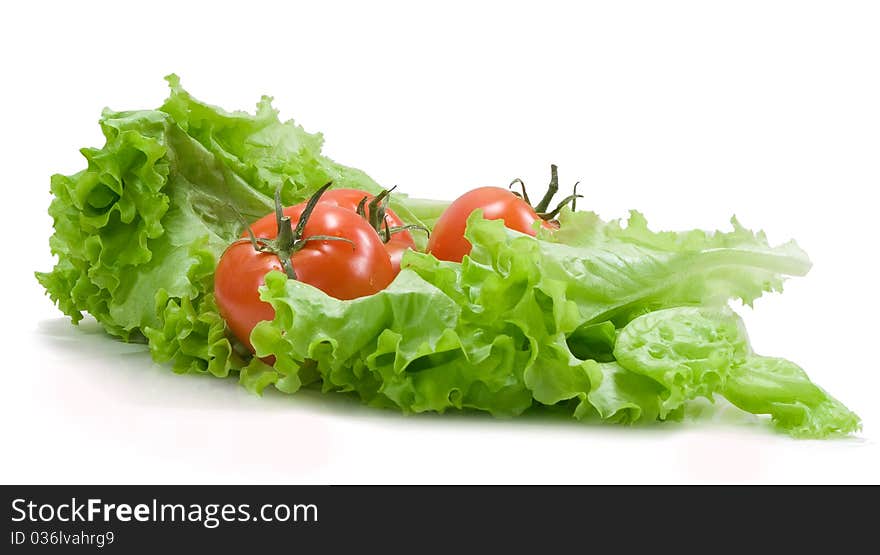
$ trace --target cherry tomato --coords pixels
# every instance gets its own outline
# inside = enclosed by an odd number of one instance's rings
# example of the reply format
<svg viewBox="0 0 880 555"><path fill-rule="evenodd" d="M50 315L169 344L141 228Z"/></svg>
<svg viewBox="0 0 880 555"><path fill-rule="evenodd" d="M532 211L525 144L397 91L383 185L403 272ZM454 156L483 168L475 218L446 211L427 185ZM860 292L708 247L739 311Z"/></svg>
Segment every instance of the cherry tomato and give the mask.
<svg viewBox="0 0 880 555"><path fill-rule="evenodd" d="M376 197L370 193L356 189L330 189L321 196L321 202L332 204L351 211L357 211L359 205L366 196L367 199L365 206L366 214L369 219L369 203ZM415 244L411 234L407 229L392 233L389 241L384 244L390 257L395 273L400 271L400 261L407 248L414 248ZM389 229L405 225L392 209L384 208L385 222ZM376 231L384 238L384 230L380 229Z"/></svg>
<svg viewBox="0 0 880 555"><path fill-rule="evenodd" d="M427 251L439 259L458 262L471 251L471 245L464 236L468 217L477 209L483 210L483 218L491 220L502 219L506 227L534 236L533 224L537 221L541 221L541 226L547 229L556 229L554 226L540 218L532 206L509 190L497 187L482 187L470 191L456 199L444 212L437 221L429 239Z"/></svg>
<svg viewBox="0 0 880 555"><path fill-rule="evenodd" d="M402 236L409 233L406 231L401 231L392 235L390 240L385 245L386 251L395 274L399 273L402 256L409 249L414 249L414 243L411 237L407 238Z"/></svg>
<svg viewBox="0 0 880 555"><path fill-rule="evenodd" d="M369 295L384 289L393 279L395 275L383 243L373 228L355 212L327 204L318 203L314 206L289 260L296 279L314 286L337 299L351 299ZM285 271L278 254L257 251L250 240L243 239L229 246L220 259L215 276L215 295L219 310L235 337L253 350L249 339L252 329L259 321L274 319L274 309L267 303L259 299L258 288L264 284L264 276L271 270ZM278 221L274 212L255 222L250 228L256 237L272 240L278 238ZM306 206L299 205L283 209L283 214L290 218L288 225L295 228ZM346 240L308 240L313 236L339 237Z"/></svg>

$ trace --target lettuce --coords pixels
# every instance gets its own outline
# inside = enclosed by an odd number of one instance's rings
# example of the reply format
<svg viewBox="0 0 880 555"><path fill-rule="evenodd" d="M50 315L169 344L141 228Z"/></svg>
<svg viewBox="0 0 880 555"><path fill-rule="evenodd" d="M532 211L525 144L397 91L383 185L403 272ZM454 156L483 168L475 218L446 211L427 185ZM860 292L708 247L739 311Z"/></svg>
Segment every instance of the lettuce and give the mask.
<svg viewBox="0 0 880 555"><path fill-rule="evenodd" d="M355 187L377 192L382 189L364 173L342 166L321 155L322 136L308 133L291 121L281 122L266 96L259 102L255 116L242 112L230 113L200 102L181 88L177 76L170 75L170 98L157 110L122 112L104 110L99 124L107 141L102 148L82 149L88 168L71 176L55 175L51 180L52 201L49 211L56 228L49 245L59 261L51 272L35 274L53 301L76 323L88 312L110 333L126 340L147 340L155 360L171 363L176 372L197 371L223 376L245 365L226 336L211 295L215 266L225 247L242 233L241 216L250 222L271 211L274 189L280 187L288 204L305 199L318 187L331 180L339 187Z"/></svg>
<svg viewBox="0 0 880 555"><path fill-rule="evenodd" d="M663 386L661 411L680 408L685 401L700 396L710 398L719 393L741 409L757 414L769 414L779 429L798 437L817 437L854 432L859 428L859 418L819 387L813 384L802 369L790 361L757 355L752 352L741 319L729 308L682 307L656 311L637 318L623 329L614 350L618 363L630 371L652 379Z"/></svg>
<svg viewBox="0 0 880 555"><path fill-rule="evenodd" d="M759 291L777 289L782 281L778 270L805 271L809 266L802 252L792 245L770 248L764 237L736 228L731 234L650 237L647 228L613 222L599 230L593 217L581 236L583 246L555 243L521 234L474 214L468 223L468 237L475 248L460 264L440 261L428 255L409 251L403 261L404 270L387 290L363 299L342 302L278 273L269 274L261 297L276 309L276 320L259 324L251 336L259 357L275 356L274 369L261 369L260 388L272 384L290 394L307 382L318 381L324 391L353 392L369 404L414 412L469 408L501 415L518 415L533 406L558 405L577 419L595 418L628 423L681 418L686 401L721 394L746 411L771 414L781 430L800 436L820 436L855 431L859 419L811 383L802 371L790 384L778 379L772 383L750 370L768 360L751 353L741 320L725 304L730 297L752 300ZM676 276L705 284L688 290ZM636 275L648 269L654 278L646 282ZM572 233L580 224L572 219L566 229Z"/></svg>
<svg viewBox="0 0 880 555"><path fill-rule="evenodd" d="M736 219L732 219L733 231L708 233L701 231L655 233L649 230L644 216L634 211L626 221L603 222L595 213L565 211L561 216L561 229L554 234L544 233L537 247L545 259L543 269L548 275L566 282L571 297L578 304L583 318L590 323L608 319L623 323L638 313L675 305L718 304L737 299L749 304L766 292L781 291L784 277L805 275L812 266L806 254L793 242L771 248L764 233L754 233L742 227Z"/></svg>
<svg viewBox="0 0 880 555"><path fill-rule="evenodd" d="M593 213L562 211L560 231L530 237L473 214L466 233L474 249L461 263L445 262L412 250L404 256L402 272L387 289L369 297L342 302L278 272L268 274L260 295L275 308L275 320L258 324L251 335L257 358L230 337L212 296L213 276L220 254L242 232L243 224L270 212L275 189L287 204L301 201L326 182L377 192L382 188L361 171L340 165L321 154L322 137L279 119L267 96L258 103L256 113L227 112L194 99L172 74L170 98L157 110L122 112L104 110L100 122L106 141L102 148L82 149L88 167L72 176L52 176L54 234L49 245L59 259L53 271L36 275L52 300L76 323L88 312L111 334L130 341L146 341L154 358L177 371L236 377L245 388L260 395L268 386L289 394L307 386L355 395L369 405L410 412L474 409L500 416L516 416L532 408L553 407L579 420L638 423L681 418L688 401L722 395L745 411L769 415L780 430L801 437L823 437L858 430L859 418L812 382L792 362L753 354L740 319L727 305L734 298L749 304L766 292L781 291L784 278L807 273L811 263L794 242L772 247L763 234L746 230L734 218L731 232L652 232L640 213L606 223ZM393 207L406 222L431 225L449 203L395 195Z"/></svg>
<svg viewBox="0 0 880 555"><path fill-rule="evenodd" d="M818 438L855 432L860 429L860 418L839 401L811 382L805 372L794 363L784 359L751 355L732 368L721 392L729 401L745 411L757 414L769 414L779 429L796 437Z"/></svg>

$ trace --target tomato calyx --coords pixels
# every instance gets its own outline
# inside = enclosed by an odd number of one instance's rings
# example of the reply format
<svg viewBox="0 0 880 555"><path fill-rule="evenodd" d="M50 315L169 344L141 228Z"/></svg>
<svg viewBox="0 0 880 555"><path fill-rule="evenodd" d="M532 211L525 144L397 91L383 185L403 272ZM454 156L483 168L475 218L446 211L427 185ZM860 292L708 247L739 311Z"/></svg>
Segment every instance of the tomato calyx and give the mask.
<svg viewBox="0 0 880 555"><path fill-rule="evenodd" d="M572 212L576 209L576 200L584 196L577 193L578 181L573 185L571 194L566 197L553 209L548 211L551 202L553 198L559 190L557 165L551 163L551 179L546 192L542 198L538 203L533 205L528 196L525 183L519 178L514 179L508 187L514 195L520 198L534 209L538 217L549 222L554 223L556 218L564 207L570 204ZM521 187L521 192L514 191L513 188L517 184Z"/></svg>
<svg viewBox="0 0 880 555"><path fill-rule="evenodd" d="M389 226L386 216L390 194L396 187L396 185L388 189L384 190L370 200L367 196L364 196L358 204L356 212L368 222L379 235L384 243L389 243L393 235L402 231L417 230L423 231L430 236L430 232L426 227L416 224L412 224L396 226Z"/></svg>
<svg viewBox="0 0 880 555"><path fill-rule="evenodd" d="M249 237L238 241L249 241L257 252L274 254L278 258L282 267L289 278L297 280L296 272L291 262L292 255L300 250L310 241L343 241L351 244L353 250L356 248L354 242L347 238L328 235L316 235L304 236L305 227L312 213L319 202L322 194L331 186L333 182L328 182L320 188L310 197L299 218L295 229L289 216L284 215L280 192L280 188L275 191L275 213L277 228L277 235L275 239L256 237L250 226L245 226Z"/></svg>

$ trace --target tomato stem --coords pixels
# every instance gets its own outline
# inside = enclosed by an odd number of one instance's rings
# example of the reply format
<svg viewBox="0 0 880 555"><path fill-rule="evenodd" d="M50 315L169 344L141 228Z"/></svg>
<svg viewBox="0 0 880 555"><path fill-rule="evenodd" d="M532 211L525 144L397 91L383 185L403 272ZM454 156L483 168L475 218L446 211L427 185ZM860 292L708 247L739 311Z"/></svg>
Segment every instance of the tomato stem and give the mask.
<svg viewBox="0 0 880 555"><path fill-rule="evenodd" d="M299 218L294 235L296 239L302 238L305 226L313 211L325 191L332 185L332 180L319 188L309 199ZM276 210L280 210L280 192L276 192ZM279 235L280 233L280 226L279 228Z"/></svg>
<svg viewBox="0 0 880 555"><path fill-rule="evenodd" d="M429 230L423 226L414 224L410 225L394 226L389 226L387 215L387 206L390 199L390 193L398 187L396 185L388 189L382 191L371 199L367 195L361 199L356 208L356 213L366 220L376 231L384 243L388 243L392 235L399 232L407 230L421 230L429 234Z"/></svg>
<svg viewBox="0 0 880 555"><path fill-rule="evenodd" d="M416 230L424 232L430 238L430 230L424 226L417 224L406 224L399 226L394 226L389 228L389 236L403 231Z"/></svg>
<svg viewBox="0 0 880 555"><path fill-rule="evenodd" d="M521 193L515 192L517 191L512 191L514 195L515 195L523 199L526 203L530 205L532 204L527 193L526 187L524 182L519 178L515 178L507 188L512 189L515 184L519 184L521 188Z"/></svg>
<svg viewBox="0 0 880 555"><path fill-rule="evenodd" d="M277 230L276 239L267 245L262 252L272 252L277 256L285 272L290 279L297 279L296 273L290 260L290 254L292 254L292 248L296 240L290 218L283 213L283 207L281 199L281 189L277 188L274 195Z"/></svg>
<svg viewBox="0 0 880 555"><path fill-rule="evenodd" d="M352 250L355 250L356 247L354 241L347 238L328 235L322 235L313 235L305 237L297 241L296 247L294 251L295 252L303 247L306 242L313 241L336 241L347 242L352 246Z"/></svg>
<svg viewBox="0 0 880 555"><path fill-rule="evenodd" d="M383 190L369 202L369 220L368 220L372 227L378 231L382 228L383 224L387 227L386 215L387 201L391 192L396 189L396 185L389 189Z"/></svg>
<svg viewBox="0 0 880 555"><path fill-rule="evenodd" d="M516 184L521 185L522 193L511 191L514 195L522 199L533 208L538 216L545 221L551 221L557 216L565 206L570 203L572 212L576 209L576 199L584 197L576 192L579 182L574 183L572 194L563 199L554 209L548 212L549 205L559 188L558 179L558 170L556 164L551 164L551 179L546 192L540 202L536 205L532 205L527 194L524 182L519 178L513 180L509 186L510 189Z"/></svg>
<svg viewBox="0 0 880 555"><path fill-rule="evenodd" d="M551 164L551 179L545 194L539 203L534 206L535 211L539 213L546 212L553 198L558 191L558 173L556 164Z"/></svg>
<svg viewBox="0 0 880 555"><path fill-rule="evenodd" d="M541 212L537 214L544 220L551 220L555 218L567 204L571 204L573 211L575 208L577 198L583 198L583 195L576 194L572 194L563 199L551 212Z"/></svg>
<svg viewBox="0 0 880 555"><path fill-rule="evenodd" d="M275 241L278 248L288 250L295 244L297 234L293 230L290 218L283 214L283 208L281 202L280 189L275 192L276 213L277 237ZM297 232L300 232L298 224Z"/></svg>
<svg viewBox="0 0 880 555"><path fill-rule="evenodd" d="M358 204L355 212L363 218L368 220L365 207L368 200L368 196L364 196Z"/></svg>
<svg viewBox="0 0 880 555"><path fill-rule="evenodd" d="M276 190L274 195L277 232L276 239L256 237L252 229L236 209L236 213L243 222L248 235L247 239L240 239L234 243L249 241L256 252L273 254L278 258L285 272L290 279L296 280L297 276L291 261L292 255L300 250L310 241L343 241L349 243L355 250L355 243L348 238L325 235L315 235L303 237L304 232L307 222L324 192L331 186L333 182L328 182L317 190L309 199L299 218L295 230L289 216L284 215L280 188Z"/></svg>
<svg viewBox="0 0 880 555"><path fill-rule="evenodd" d="M299 218L295 230L289 216L284 216L280 188L275 191L275 209L277 229L277 235L275 239L255 238L252 231L248 228L255 250L273 254L278 258L285 272L290 279L298 279L291 261L292 255L303 248L308 241L317 240L339 240L351 243L354 249L354 243L345 238L321 235L303 237L304 232L307 222L318 203L322 194L331 186L333 182L328 182L317 190L309 199Z"/></svg>

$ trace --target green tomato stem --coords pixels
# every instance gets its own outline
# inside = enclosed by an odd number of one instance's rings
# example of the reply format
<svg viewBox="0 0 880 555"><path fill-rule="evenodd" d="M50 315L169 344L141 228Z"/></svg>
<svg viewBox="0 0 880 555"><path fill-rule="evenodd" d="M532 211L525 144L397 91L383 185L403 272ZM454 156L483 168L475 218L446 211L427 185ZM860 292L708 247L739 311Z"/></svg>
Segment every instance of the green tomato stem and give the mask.
<svg viewBox="0 0 880 555"><path fill-rule="evenodd" d="M545 194L539 203L534 207L535 211L539 213L546 212L553 198L558 191L558 176L557 167L555 164L551 164L551 179Z"/></svg>

